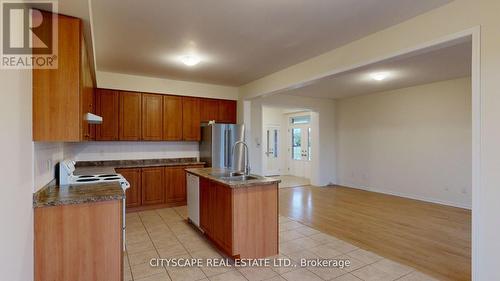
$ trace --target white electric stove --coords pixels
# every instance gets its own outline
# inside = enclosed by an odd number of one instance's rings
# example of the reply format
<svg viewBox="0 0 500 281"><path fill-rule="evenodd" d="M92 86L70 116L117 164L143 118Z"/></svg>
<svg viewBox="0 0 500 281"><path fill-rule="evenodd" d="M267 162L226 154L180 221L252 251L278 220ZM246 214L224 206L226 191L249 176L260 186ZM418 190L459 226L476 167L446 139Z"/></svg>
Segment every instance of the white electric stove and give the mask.
<svg viewBox="0 0 500 281"><path fill-rule="evenodd" d="M59 171L59 185L68 185L87 184L107 182L119 182L121 186L124 191L130 187L130 185L126 179L120 174L115 173L109 174L78 175L74 175L75 167L75 161L69 160L64 160L60 162Z"/></svg>

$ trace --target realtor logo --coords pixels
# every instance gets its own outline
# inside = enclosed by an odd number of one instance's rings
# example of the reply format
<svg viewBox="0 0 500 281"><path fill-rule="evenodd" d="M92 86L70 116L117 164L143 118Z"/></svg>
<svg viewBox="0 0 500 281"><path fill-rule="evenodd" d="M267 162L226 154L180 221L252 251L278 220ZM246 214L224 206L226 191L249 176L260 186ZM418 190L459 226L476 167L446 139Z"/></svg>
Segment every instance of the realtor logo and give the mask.
<svg viewBox="0 0 500 281"><path fill-rule="evenodd" d="M56 2L48 1L1 1L2 26L1 31L1 68L12 69L29 69L33 68L42 69L52 69L57 68L57 10Z"/></svg>

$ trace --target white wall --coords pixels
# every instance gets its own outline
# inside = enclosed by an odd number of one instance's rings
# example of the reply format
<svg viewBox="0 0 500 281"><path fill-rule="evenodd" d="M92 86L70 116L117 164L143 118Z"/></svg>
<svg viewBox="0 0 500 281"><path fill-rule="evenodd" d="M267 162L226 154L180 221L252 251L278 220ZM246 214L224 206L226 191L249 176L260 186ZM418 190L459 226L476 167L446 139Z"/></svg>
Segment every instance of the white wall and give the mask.
<svg viewBox="0 0 500 281"><path fill-rule="evenodd" d="M472 198L472 157L471 78L462 78L385 92L338 100L336 104L336 171L338 184L353 187L467 208L471 208Z"/></svg>
<svg viewBox="0 0 500 281"><path fill-rule="evenodd" d="M104 88L120 90L126 90L142 92L179 95L226 99L234 100L238 100L238 88L234 87L211 84L184 81L158 78L107 72L96 71L97 85L100 88Z"/></svg>
<svg viewBox="0 0 500 281"><path fill-rule="evenodd" d="M31 130L31 71L11 70L0 70L0 83L2 87L0 94L2 101L0 112L1 134L0 143L2 160L0 166L2 185L0 189L0 197L2 201L0 208L0 221L2 225L0 244L0 273L2 280L19 281L26 281L33 280L33 219L32 196L34 183L33 178L33 146Z"/></svg>
<svg viewBox="0 0 500 281"><path fill-rule="evenodd" d="M249 143L251 156L250 159L252 170L258 174L262 174L262 162L263 155L262 150L263 126L263 107L271 107L287 109L291 108L312 111L311 118L312 127L318 127L319 129L312 132L312 154L319 156L313 159L311 166L311 184L319 186L324 186L335 182L335 170L334 127L330 125L334 123L334 100L302 97L298 96L278 95L273 95L268 97L254 99L250 101L251 105L245 108L245 117L245 124L251 128L247 137ZM321 153L318 151L321 147Z"/></svg>
<svg viewBox="0 0 500 281"><path fill-rule="evenodd" d="M79 161L106 160L121 160L165 158L199 157L199 153L198 142L85 142L83 143L66 143L64 147L64 154L66 158L70 158Z"/></svg>

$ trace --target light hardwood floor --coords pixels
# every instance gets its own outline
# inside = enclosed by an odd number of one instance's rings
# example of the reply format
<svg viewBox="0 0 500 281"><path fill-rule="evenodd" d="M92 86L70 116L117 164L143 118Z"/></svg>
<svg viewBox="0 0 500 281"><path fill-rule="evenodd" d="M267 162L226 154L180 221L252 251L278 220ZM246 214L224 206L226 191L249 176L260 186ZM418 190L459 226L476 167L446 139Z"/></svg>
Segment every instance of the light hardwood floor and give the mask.
<svg viewBox="0 0 500 281"><path fill-rule="evenodd" d="M363 249L372 251L382 256L402 263L442 280L471 280L471 211L467 210L377 193L337 186L325 187L318 187L309 186L305 187L286 188L280 189L280 214L291 218L353 244Z"/></svg>

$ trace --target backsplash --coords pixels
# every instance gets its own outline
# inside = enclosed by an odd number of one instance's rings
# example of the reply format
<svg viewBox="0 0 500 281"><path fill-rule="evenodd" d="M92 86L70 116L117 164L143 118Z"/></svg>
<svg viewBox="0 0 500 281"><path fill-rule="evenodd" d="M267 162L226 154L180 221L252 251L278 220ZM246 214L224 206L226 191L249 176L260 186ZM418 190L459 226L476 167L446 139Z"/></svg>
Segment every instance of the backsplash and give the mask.
<svg viewBox="0 0 500 281"><path fill-rule="evenodd" d="M155 159L164 158L172 158L199 157L199 151L198 142L126 142L122 141L118 142L109 142L96 142L66 143L64 146L64 157L68 159L73 159L77 161L92 161L115 160Z"/></svg>
<svg viewBox="0 0 500 281"><path fill-rule="evenodd" d="M56 143L34 142L34 187L35 191L36 191L44 186L55 178L55 168L57 163L61 161L64 157L64 143Z"/></svg>

